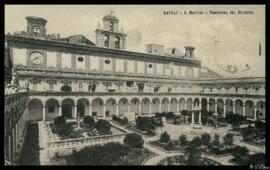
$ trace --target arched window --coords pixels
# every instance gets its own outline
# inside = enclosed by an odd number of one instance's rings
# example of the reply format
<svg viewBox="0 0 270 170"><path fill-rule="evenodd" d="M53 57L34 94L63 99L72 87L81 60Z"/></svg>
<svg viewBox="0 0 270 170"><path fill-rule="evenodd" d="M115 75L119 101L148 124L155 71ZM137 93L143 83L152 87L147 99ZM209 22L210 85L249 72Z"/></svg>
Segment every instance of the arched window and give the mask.
<svg viewBox="0 0 270 170"><path fill-rule="evenodd" d="M108 35L104 35L104 47L107 47L108 49L109 45L109 36Z"/></svg>
<svg viewBox="0 0 270 170"><path fill-rule="evenodd" d="M66 85L65 85L61 87L61 91L72 91L72 88L70 86Z"/></svg>
<svg viewBox="0 0 270 170"><path fill-rule="evenodd" d="M115 47L116 49L120 49L120 38L119 37L115 37Z"/></svg>
<svg viewBox="0 0 270 170"><path fill-rule="evenodd" d="M175 48L172 48L172 54L175 54Z"/></svg>
<svg viewBox="0 0 270 170"><path fill-rule="evenodd" d="M110 31L113 31L113 22L110 22Z"/></svg>

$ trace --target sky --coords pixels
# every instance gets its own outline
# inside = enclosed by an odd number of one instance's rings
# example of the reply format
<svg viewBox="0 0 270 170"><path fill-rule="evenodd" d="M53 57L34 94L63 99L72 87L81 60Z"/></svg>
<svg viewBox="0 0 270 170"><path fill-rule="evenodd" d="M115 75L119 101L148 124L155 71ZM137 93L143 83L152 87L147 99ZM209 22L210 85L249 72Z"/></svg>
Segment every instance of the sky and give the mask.
<svg viewBox="0 0 270 170"><path fill-rule="evenodd" d="M5 34L17 31L26 31L26 16L38 16L47 19L46 30L48 34L58 33L63 37L81 34L95 43L95 33L98 23L102 24L102 20L103 16L113 11L113 15L119 18L119 30L123 27L124 31L127 35L127 42L126 47L128 51L145 52L145 45L152 43L164 45L164 48L177 48L184 54L184 46L195 46L195 57L202 62L202 67L207 67L221 75L227 77L258 76L265 76L265 5L5 5ZM238 72L234 74L223 71L229 65L234 65L238 67ZM235 10L237 14L210 14L210 11L225 11L228 13ZM164 15L164 11L177 11L177 15ZM253 14L238 14L238 11L252 11ZM261 56L259 56L259 42L261 45ZM198 12L195 14L189 14L189 11ZM185 16L184 11L188 12ZM248 66L249 70L245 71Z"/></svg>

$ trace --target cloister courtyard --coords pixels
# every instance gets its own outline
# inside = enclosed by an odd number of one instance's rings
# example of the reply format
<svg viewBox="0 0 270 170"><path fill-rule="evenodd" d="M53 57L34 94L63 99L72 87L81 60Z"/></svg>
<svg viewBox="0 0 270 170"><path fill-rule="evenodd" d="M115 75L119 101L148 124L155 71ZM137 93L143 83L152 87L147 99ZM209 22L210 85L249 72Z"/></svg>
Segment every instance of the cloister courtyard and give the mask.
<svg viewBox="0 0 270 170"><path fill-rule="evenodd" d="M131 121L124 116L108 118L102 118L87 116L84 118L70 119L66 120L66 125L72 125L71 132L67 132L66 127L60 126L55 124L61 119L65 119L62 115L51 121L42 121L38 123L36 139L37 137L38 144L36 152L41 165L69 165L71 161L73 165L80 164L92 164L91 161L82 162L73 156L77 154L81 155L86 153L86 149L96 149L101 146L105 147L109 147L111 142L122 143L118 147L130 146L125 143L129 134L137 134L141 139L136 138L135 141L139 140L143 141L141 147L132 147L130 156L125 156L125 161L121 159L111 164L158 165L189 165L188 161L183 161L186 154L186 148L194 142L196 137L200 139L198 146L200 153L199 159L200 159L199 165L232 165L245 164L243 160L233 160L238 158L237 154L241 153L243 149L248 160L253 155L264 155L265 151L264 145L257 145L253 143L245 142L243 136L241 129L255 128L256 123L252 122L244 123L240 123L238 128L229 123L214 125L207 123L199 124L201 116L195 114L194 118L189 118L187 122L178 123L174 121L178 117L172 113L173 117L163 116L159 117L158 114L145 116L134 116L135 120ZM232 134L231 145L231 150L228 150L226 143L228 139L228 134ZM211 146L215 141L218 135L218 150L213 150ZM203 137L206 134L210 135L208 144L204 144ZM184 146L180 138L185 136L187 141ZM147 122L152 122L154 128L147 129L150 127ZM170 137L164 143L164 134ZM139 125L140 121L147 126L143 128ZM109 130L102 130L109 128L105 123L110 124ZM91 120L88 126L86 118ZM102 120L104 125L98 125ZM104 154L109 154L108 151L104 151ZM93 159L88 154L89 160ZM176 161L181 159L180 163ZM140 158L138 161L135 157ZM245 147L247 150L245 153Z"/></svg>

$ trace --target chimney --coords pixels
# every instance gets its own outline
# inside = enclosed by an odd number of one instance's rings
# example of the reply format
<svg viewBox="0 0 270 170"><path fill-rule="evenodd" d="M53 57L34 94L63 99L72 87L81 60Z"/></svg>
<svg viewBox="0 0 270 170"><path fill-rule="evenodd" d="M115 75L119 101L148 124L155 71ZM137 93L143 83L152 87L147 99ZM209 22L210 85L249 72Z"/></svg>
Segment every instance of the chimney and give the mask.
<svg viewBox="0 0 270 170"><path fill-rule="evenodd" d="M189 59L193 59L194 57L194 49L196 49L192 46L185 46L185 58Z"/></svg>

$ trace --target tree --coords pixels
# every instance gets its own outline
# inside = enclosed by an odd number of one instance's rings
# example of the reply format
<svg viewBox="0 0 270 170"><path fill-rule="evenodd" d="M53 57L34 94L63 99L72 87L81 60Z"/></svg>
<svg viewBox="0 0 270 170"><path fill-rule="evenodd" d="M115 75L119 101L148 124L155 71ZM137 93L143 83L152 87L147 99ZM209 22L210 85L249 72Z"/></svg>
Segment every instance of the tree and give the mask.
<svg viewBox="0 0 270 170"><path fill-rule="evenodd" d="M233 134L229 133L227 133L223 138L224 144L226 147L227 148L232 146L233 144Z"/></svg>
<svg viewBox="0 0 270 170"><path fill-rule="evenodd" d="M196 165L199 160L199 159L201 156L201 150L199 146L197 145L200 139L195 137L188 145L185 150L184 153L187 160L188 164L193 164L191 165L195 164Z"/></svg>
<svg viewBox="0 0 270 170"><path fill-rule="evenodd" d="M121 121L122 125L128 124L128 118L127 117L123 117L123 119Z"/></svg>
<svg viewBox="0 0 270 170"><path fill-rule="evenodd" d="M111 142L113 143L109 143L102 146L100 145L90 147L86 147L81 150L78 152L74 152L74 154L72 156L75 161L76 164L79 165L112 165L116 164L124 157L130 152L130 148L127 146L119 143Z"/></svg>
<svg viewBox="0 0 270 170"><path fill-rule="evenodd" d="M135 133L130 133L132 134L127 134L124 140L124 144L125 144L133 148L142 148L144 143L144 139L143 141L142 136Z"/></svg>
<svg viewBox="0 0 270 170"><path fill-rule="evenodd" d="M170 140L170 136L165 130L165 132L161 134L160 138L160 142L164 143L168 143Z"/></svg>
<svg viewBox="0 0 270 170"><path fill-rule="evenodd" d="M188 142L187 140L187 136L183 134L179 137L180 146L186 146Z"/></svg>
<svg viewBox="0 0 270 170"><path fill-rule="evenodd" d="M108 121L100 119L101 120L98 120L95 126L98 131L105 134L109 132L110 132L111 126L111 125Z"/></svg>
<svg viewBox="0 0 270 170"><path fill-rule="evenodd" d="M59 116L55 118L54 119L54 124L57 126L62 126L66 125L66 118L63 116Z"/></svg>
<svg viewBox="0 0 270 170"><path fill-rule="evenodd" d="M194 137L192 141L190 142L197 147L200 147L202 143L201 139L199 138L201 137L196 136L198 137Z"/></svg>
<svg viewBox="0 0 270 170"><path fill-rule="evenodd" d="M90 127L94 127L95 126L95 122L94 118L88 115L89 116L85 116L83 120L83 123L88 126Z"/></svg>
<svg viewBox="0 0 270 170"><path fill-rule="evenodd" d="M201 136L201 140L203 145L205 145L209 146L210 145L211 137L208 133L203 133Z"/></svg>
<svg viewBox="0 0 270 170"><path fill-rule="evenodd" d="M181 115L188 116L189 115L187 110L183 109L181 112Z"/></svg>
<svg viewBox="0 0 270 170"><path fill-rule="evenodd" d="M212 142L212 145L211 146L216 149L219 149L220 145L219 138L220 136L216 133L215 132L214 138Z"/></svg>

